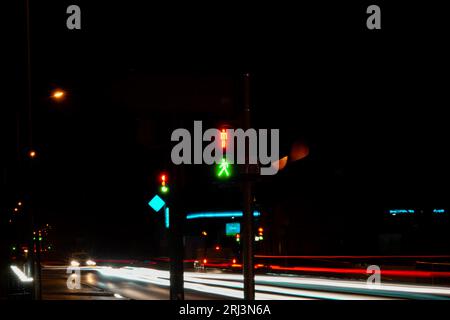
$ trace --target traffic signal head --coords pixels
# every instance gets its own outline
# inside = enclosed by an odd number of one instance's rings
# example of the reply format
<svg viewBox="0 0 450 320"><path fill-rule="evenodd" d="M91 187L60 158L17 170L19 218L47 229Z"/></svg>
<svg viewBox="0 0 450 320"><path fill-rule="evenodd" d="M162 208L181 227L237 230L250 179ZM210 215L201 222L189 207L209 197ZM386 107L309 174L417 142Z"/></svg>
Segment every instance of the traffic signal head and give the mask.
<svg viewBox="0 0 450 320"><path fill-rule="evenodd" d="M169 189L168 185L167 184L168 179L168 175L164 173L162 173L159 179L161 184L160 191L165 194L166 193L168 193Z"/></svg>
<svg viewBox="0 0 450 320"><path fill-rule="evenodd" d="M258 230L258 234L259 235L255 236L255 240L258 241L264 240L263 239L263 235L264 229L261 227L259 227Z"/></svg>

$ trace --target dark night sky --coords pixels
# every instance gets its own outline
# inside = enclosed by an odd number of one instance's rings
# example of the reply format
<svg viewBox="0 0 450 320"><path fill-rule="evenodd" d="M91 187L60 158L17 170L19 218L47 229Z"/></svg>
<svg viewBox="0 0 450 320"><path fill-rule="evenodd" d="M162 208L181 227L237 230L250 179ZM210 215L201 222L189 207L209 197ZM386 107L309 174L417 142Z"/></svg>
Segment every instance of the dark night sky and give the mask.
<svg viewBox="0 0 450 320"><path fill-rule="evenodd" d="M261 5L260 9L228 5L187 11L181 7L142 6L138 4L93 4L87 1L51 3L44 1L32 4L32 69L34 113L34 139L43 155L38 161L37 180L41 182L37 192L39 210L43 217L62 226L60 231L72 236L89 234L95 242L104 244L115 238L130 239L121 249L128 250L129 244L143 245L151 237L152 218L147 215L146 202L154 182L152 177L167 156L170 133L176 113L162 111L152 104L155 95L167 96L172 92L183 92L203 108L212 103L211 114L197 114L205 118L220 119L220 102L226 101L236 107L235 87L226 85L243 71L251 71L254 77L255 124L259 127L280 128L283 141L305 138L311 146L311 156L304 169L292 170L292 176L282 176L266 189L275 189L280 181L287 186L286 198L293 197L302 190L309 190L311 203L339 200L341 210L351 219L364 207L384 209L392 207L448 207L448 144L445 108L448 104L448 54L436 22L420 27L407 25L408 8L395 9L383 15L387 31L371 34L364 30L364 6L329 6L326 12L318 5L302 6L303 10L282 6L277 9ZM25 49L22 8L19 3L12 41L11 90L20 97L25 95ZM189 81L167 83L168 87L142 93L148 108L125 103L133 78L182 76ZM78 3L82 9L82 31L68 31L65 26L67 4ZM61 86L69 92L68 100L60 105L47 100L49 90ZM196 85L204 77L212 77L225 86L214 86L214 82L196 93ZM8 126L8 151L14 155L14 127ZM26 100L8 106L24 113ZM14 124L14 112L5 111L5 119ZM210 99L201 100L201 92L215 92ZM404 17L393 23L393 16L403 13ZM325 222L330 210L322 212ZM150 147L142 141L150 141Z"/></svg>

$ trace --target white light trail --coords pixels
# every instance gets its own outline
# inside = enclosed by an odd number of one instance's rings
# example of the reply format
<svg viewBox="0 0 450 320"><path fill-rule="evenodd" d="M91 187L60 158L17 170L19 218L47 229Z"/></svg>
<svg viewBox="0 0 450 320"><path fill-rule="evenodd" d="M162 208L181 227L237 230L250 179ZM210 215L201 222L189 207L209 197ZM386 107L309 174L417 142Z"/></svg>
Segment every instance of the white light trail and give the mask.
<svg viewBox="0 0 450 320"><path fill-rule="evenodd" d="M32 282L33 280L33 278L27 276L16 266L12 265L11 268L12 270L16 275L19 279L20 281L25 282Z"/></svg>
<svg viewBox="0 0 450 320"><path fill-rule="evenodd" d="M388 284L382 284L377 287L370 287L363 281L336 280L316 278L305 278L293 276L263 275L256 275L255 280L256 299L279 299L283 300L294 299L322 299L355 300L382 299L386 296L396 299L401 294L426 294L446 296L450 296L450 288L418 285ZM184 288L206 293L239 299L243 299L243 274L215 274L192 272L184 272ZM113 277L152 284L164 287L170 287L170 272L156 269L127 267L116 269L105 267L97 270L102 276Z"/></svg>

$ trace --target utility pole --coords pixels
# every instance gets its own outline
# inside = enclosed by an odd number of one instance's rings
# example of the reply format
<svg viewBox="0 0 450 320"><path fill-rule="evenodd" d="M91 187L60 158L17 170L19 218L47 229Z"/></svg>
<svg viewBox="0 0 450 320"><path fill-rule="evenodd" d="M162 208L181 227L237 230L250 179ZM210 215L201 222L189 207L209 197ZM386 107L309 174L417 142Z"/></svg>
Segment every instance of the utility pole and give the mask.
<svg viewBox="0 0 450 320"><path fill-rule="evenodd" d="M171 197L169 198L173 199L170 204L171 206L169 218L169 240L170 262L170 300L184 300L184 267L183 262L184 256L183 233L183 226L185 218L185 213L183 209L184 200L183 196L185 181L184 168L179 166L174 165L172 172L173 180Z"/></svg>
<svg viewBox="0 0 450 320"><path fill-rule="evenodd" d="M245 149L246 160L244 165L243 186L243 204L244 208L243 213L243 232L242 236L243 244L243 265L244 287L244 300L255 300L255 294L254 270L253 253L253 245L254 241L253 230L253 222L252 197L252 188L250 172L249 155L250 150L248 141L245 144L246 151ZM250 113L251 109L250 104L250 76L248 72L244 76L244 99L243 130L245 131L250 128L251 124Z"/></svg>

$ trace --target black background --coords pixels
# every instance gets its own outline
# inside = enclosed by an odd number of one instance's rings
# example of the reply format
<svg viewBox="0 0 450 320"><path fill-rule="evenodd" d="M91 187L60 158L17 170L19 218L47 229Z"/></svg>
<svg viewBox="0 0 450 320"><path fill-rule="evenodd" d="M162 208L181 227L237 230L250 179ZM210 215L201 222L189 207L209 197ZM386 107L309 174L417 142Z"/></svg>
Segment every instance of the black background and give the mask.
<svg viewBox="0 0 450 320"><path fill-rule="evenodd" d="M361 234L375 232L386 209L407 207L422 208L448 207L448 141L446 109L448 105L448 35L444 12L439 3L403 2L390 3L378 2L382 11L382 30L367 30L365 25L367 2L282 2L262 4L161 3L144 5L139 2L31 1L32 77L34 112L33 138L41 155L37 162L35 204L41 220L56 223L58 234L84 238L104 249L115 248L118 254L151 254L152 222L146 203L154 183L153 178L166 160L175 112L155 113L156 124L152 128L164 146L146 150L140 143L148 132L140 132L139 120L146 111L119 103L127 97L118 86L122 81L143 75L171 77L234 79L246 71L254 76L255 126L281 129L284 142L304 138L311 148L311 157L303 164L268 185L261 193L295 208L295 199L306 201L303 208L315 208L312 219L291 218L294 225L303 223L302 228L320 230L321 238L335 238L334 228L357 239ZM27 150L26 138L22 136L18 155L16 144L16 111L26 122L26 50L23 3L17 2L7 11L13 19L6 32L4 70L7 83L1 110L2 154L5 182L2 186L2 209L5 213L24 192L24 164L17 161ZM71 4L79 4L82 11L82 30L66 29L66 7ZM46 97L54 87L64 87L70 94L64 106L55 105ZM170 88L176 91L183 90L183 82ZM199 185L192 194L197 195L203 190ZM427 242L420 250L432 250Z"/></svg>

